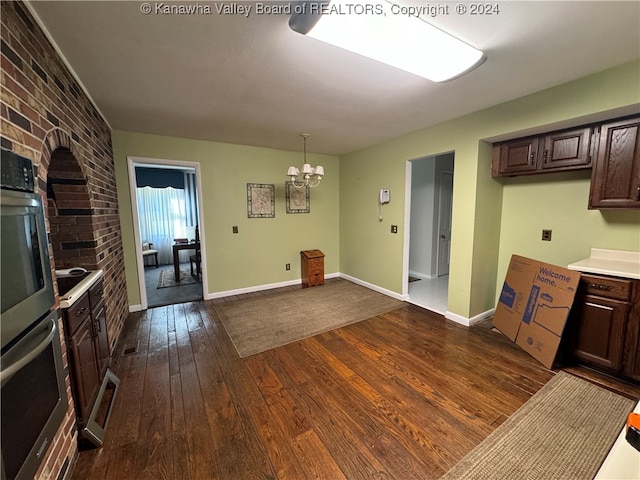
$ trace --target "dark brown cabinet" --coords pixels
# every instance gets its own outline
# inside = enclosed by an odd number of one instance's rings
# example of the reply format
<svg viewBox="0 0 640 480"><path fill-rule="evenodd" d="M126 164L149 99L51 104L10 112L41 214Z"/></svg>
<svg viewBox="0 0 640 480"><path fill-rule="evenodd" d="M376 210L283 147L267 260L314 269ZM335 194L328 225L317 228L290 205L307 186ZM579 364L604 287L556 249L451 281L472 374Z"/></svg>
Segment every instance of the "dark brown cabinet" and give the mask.
<svg viewBox="0 0 640 480"><path fill-rule="evenodd" d="M88 418L95 398L97 394L100 384L96 359L95 345L93 340L91 324L87 317L85 320L69 339L68 344L70 348L70 366L72 370L73 379L72 384L72 389L75 394L75 401L78 416L85 421Z"/></svg>
<svg viewBox="0 0 640 480"><path fill-rule="evenodd" d="M103 297L103 282L101 281L91 287L88 292L90 308L91 308L91 319L93 327L94 340L96 349L97 366L101 378L103 377L108 367L110 358L109 345L106 323L106 314L105 305Z"/></svg>
<svg viewBox="0 0 640 480"><path fill-rule="evenodd" d="M594 131L593 127L581 127L575 129L552 132L539 136L526 137L494 144L492 166L492 176L510 176L534 174L546 172L590 168L592 155L591 148Z"/></svg>
<svg viewBox="0 0 640 480"><path fill-rule="evenodd" d="M589 203L589 209L626 208L640 208L640 118L636 117L602 125L600 131L597 156L594 162L592 173Z"/></svg>
<svg viewBox="0 0 640 480"><path fill-rule="evenodd" d="M80 422L83 426L89 417L93 406L96 400L101 383L109 364L110 355L106 323L106 316L103 295L103 282L99 281L88 289L69 309L63 309L63 316L68 347L72 389L76 406L76 412Z"/></svg>
<svg viewBox="0 0 640 480"><path fill-rule="evenodd" d="M579 363L590 366L616 376L640 380L640 354L638 343L638 325L640 321L640 281L636 280L600 275L582 274L579 287L568 322L569 356Z"/></svg>
<svg viewBox="0 0 640 480"><path fill-rule="evenodd" d="M492 176L511 175L519 174L536 173L537 167L537 159L538 137L528 137L502 143L494 146L492 168Z"/></svg>
<svg viewBox="0 0 640 480"><path fill-rule="evenodd" d="M310 287L324 284L324 254L319 250L308 250L306 251L301 251L302 288Z"/></svg>

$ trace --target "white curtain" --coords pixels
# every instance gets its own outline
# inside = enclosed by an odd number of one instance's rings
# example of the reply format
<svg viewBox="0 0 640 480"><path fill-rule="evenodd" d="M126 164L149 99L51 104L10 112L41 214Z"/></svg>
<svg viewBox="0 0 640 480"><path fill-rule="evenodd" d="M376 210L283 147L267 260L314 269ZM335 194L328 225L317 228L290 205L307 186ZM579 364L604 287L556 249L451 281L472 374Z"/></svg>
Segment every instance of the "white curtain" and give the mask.
<svg viewBox="0 0 640 480"><path fill-rule="evenodd" d="M188 222L187 201L184 189L175 189L171 187L163 188L142 187L136 189L141 238L142 242L151 242L158 251L158 260L160 264L173 264L173 255L172 246L175 238L193 238L193 227L187 227ZM189 262L189 250L182 250L180 254L180 262Z"/></svg>

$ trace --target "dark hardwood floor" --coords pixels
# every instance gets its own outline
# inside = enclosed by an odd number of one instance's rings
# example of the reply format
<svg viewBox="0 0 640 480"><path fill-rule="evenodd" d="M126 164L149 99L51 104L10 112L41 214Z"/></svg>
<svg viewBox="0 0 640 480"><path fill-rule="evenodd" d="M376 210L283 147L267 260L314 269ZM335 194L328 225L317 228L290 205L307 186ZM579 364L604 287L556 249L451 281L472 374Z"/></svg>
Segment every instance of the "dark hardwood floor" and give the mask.
<svg viewBox="0 0 640 480"><path fill-rule="evenodd" d="M114 357L113 369L121 381L103 448L80 452L73 479L222 479L226 480L245 479L427 479L440 477L555 375L486 324L467 329L448 321L441 316L410 305L390 313L240 360L210 300L155 308L130 317ZM640 389L631 385L626 394L640 396ZM136 344L136 353L122 354Z"/></svg>

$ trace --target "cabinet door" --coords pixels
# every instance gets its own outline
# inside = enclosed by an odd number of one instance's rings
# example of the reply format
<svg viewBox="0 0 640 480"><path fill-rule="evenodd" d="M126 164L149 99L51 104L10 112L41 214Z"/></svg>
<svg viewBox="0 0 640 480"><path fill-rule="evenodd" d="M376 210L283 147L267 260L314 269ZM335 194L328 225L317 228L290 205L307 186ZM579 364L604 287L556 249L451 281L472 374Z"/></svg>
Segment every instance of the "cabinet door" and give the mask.
<svg viewBox="0 0 640 480"><path fill-rule="evenodd" d="M92 318L95 335L95 346L98 364L98 370L100 374L99 378L102 379L108 366L110 357L108 336L106 324L106 311L103 303L98 309L98 313L92 313Z"/></svg>
<svg viewBox="0 0 640 480"><path fill-rule="evenodd" d="M580 299L578 315L575 327L575 333L573 351L573 356L586 362L595 365L618 371L622 369L623 339L627 314L629 303L621 301L590 295L586 295Z"/></svg>
<svg viewBox="0 0 640 480"><path fill-rule="evenodd" d="M89 317L77 330L70 340L72 358L73 380L73 384L77 394L77 399L79 403L78 408L84 422L88 418L93 401L99 389L99 384L98 367L96 361L95 345L91 329L92 323Z"/></svg>
<svg viewBox="0 0 640 480"><path fill-rule="evenodd" d="M544 137L541 141L542 152L539 152L540 158L540 166L541 170L558 169L587 168L591 163L590 149L592 128L581 128L578 129L551 134Z"/></svg>
<svg viewBox="0 0 640 480"><path fill-rule="evenodd" d="M598 152L592 172L589 208L593 209L602 208L640 208L640 117L603 125L600 134Z"/></svg>
<svg viewBox="0 0 640 480"><path fill-rule="evenodd" d="M498 158L494 159L494 176L499 175L505 175L529 173L535 173L537 168L538 137L528 137L503 143L498 148L497 154ZM496 159L498 166L496 173L495 167Z"/></svg>

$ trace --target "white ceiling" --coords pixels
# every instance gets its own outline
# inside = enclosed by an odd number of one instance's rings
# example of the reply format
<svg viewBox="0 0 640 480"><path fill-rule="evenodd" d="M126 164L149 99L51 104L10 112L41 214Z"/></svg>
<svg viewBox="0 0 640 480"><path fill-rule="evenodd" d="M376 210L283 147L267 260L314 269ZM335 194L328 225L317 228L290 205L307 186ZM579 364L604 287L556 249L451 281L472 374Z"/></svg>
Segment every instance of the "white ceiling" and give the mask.
<svg viewBox="0 0 640 480"><path fill-rule="evenodd" d="M449 7L450 14L425 19L484 51L489 59L476 70L456 80L437 84L294 33L288 27L288 15L255 15L256 2L234 2L254 9L250 16L217 14L216 6L224 3L202 0L198 5L211 7L212 15L183 15L141 14L139 1L33 1L29 3L103 114L114 129L301 151L300 133L309 132L308 151L317 153L342 154L640 58L640 1L499 1L499 14L488 16L456 15L453 2L429 3ZM403 0L396 3L427 5L427 0ZM149 1L153 9L162 2Z"/></svg>

